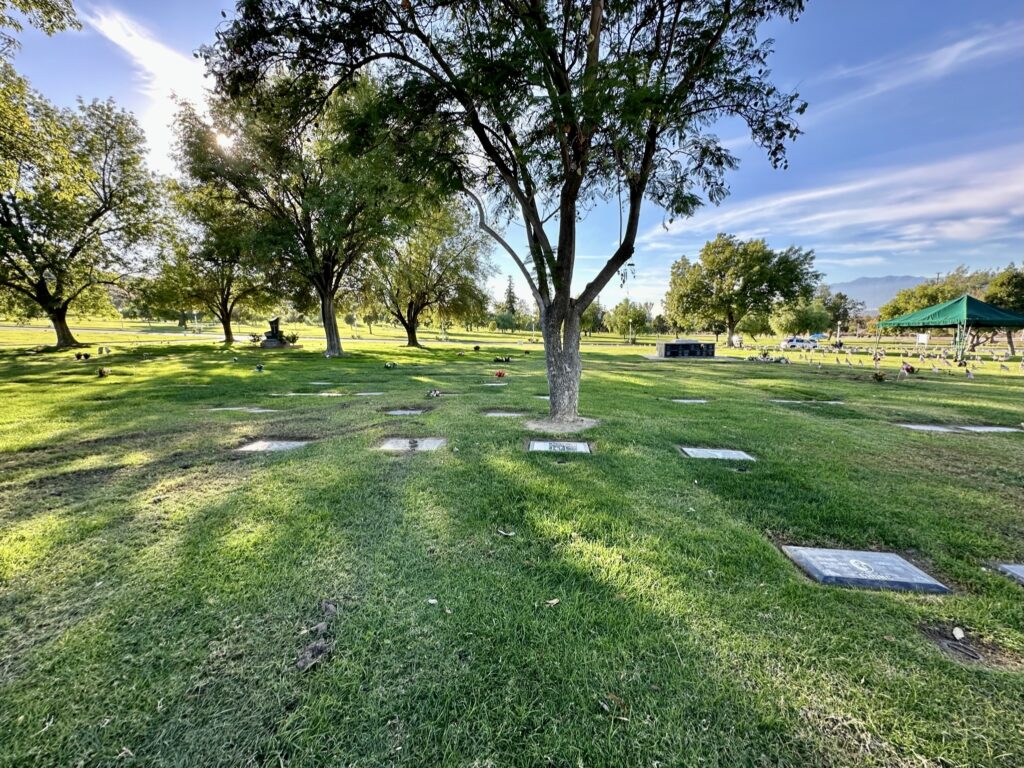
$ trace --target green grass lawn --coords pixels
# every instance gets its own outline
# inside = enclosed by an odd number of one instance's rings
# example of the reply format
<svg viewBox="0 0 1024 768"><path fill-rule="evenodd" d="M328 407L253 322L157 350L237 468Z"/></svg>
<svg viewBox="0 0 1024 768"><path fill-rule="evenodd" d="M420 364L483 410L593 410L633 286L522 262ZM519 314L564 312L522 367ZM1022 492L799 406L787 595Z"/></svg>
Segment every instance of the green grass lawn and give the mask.
<svg viewBox="0 0 1024 768"><path fill-rule="evenodd" d="M969 382L961 372L926 373L909 381L872 381L870 365L649 362L627 347L586 347L581 411L601 422L586 434L593 456L527 454L522 419L483 419L489 407L544 415L546 385L541 347L405 349L385 344L351 343L344 359L326 360L316 348L264 354L203 343L131 347L123 338L112 356L77 363L68 352L30 356L6 346L0 359L0 766L144 765L149 766L1024 766L1024 589L992 569L994 562L1024 562L1024 434L929 434L900 429L895 422L1018 425L1024 418L1024 376L985 364ZM954 589L945 596L845 589L812 584L776 548L783 543L889 550L902 554ZM447 437L448 447L435 453L393 456L372 450L384 437ZM746 450L755 464L683 459L679 444ZM982 661L954 659L930 639L961 626ZM310 446L280 454L239 454L232 450L254 439L308 439ZM322 621L332 651L306 673L295 666ZM248 405L278 409L276 413L211 412L210 407ZM771 399L842 399L843 405L780 405ZM390 417L384 408L430 408L422 417ZM498 367L508 370L507 387L484 387ZM324 391L342 397L271 397L272 393ZM675 405L670 398L709 398L707 405ZM428 400L431 386L460 396ZM515 356L509 365L490 362L498 352Z"/></svg>

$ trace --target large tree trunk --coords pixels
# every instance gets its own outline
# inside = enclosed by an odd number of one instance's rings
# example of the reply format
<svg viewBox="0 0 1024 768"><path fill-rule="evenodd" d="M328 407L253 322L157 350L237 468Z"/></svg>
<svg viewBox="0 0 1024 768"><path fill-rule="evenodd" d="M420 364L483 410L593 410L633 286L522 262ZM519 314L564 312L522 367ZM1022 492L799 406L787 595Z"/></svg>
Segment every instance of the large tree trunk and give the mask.
<svg viewBox="0 0 1024 768"><path fill-rule="evenodd" d="M324 328L326 340L326 354L332 357L339 356L343 353L336 316L334 297L326 292L320 292L321 308L321 317Z"/></svg>
<svg viewBox="0 0 1024 768"><path fill-rule="evenodd" d="M553 421L573 421L578 419L579 388L582 370L580 351L580 314L571 308L564 316L552 307L548 307L542 314L541 322L545 348L550 399L549 415Z"/></svg>
<svg viewBox="0 0 1024 768"><path fill-rule="evenodd" d="M727 316L727 347L734 347L734 337L736 334L737 322L731 314Z"/></svg>
<svg viewBox="0 0 1024 768"><path fill-rule="evenodd" d="M1014 339L1014 331L1011 329L1007 329L1007 341L1009 350L1011 357L1016 355Z"/></svg>
<svg viewBox="0 0 1024 768"><path fill-rule="evenodd" d="M79 344L73 335L67 322L67 307L58 307L48 311L48 316L52 324L57 337L57 348L63 348L77 346Z"/></svg>
<svg viewBox="0 0 1024 768"><path fill-rule="evenodd" d="M231 323L231 315L230 311L222 311L220 319L224 334L224 341L228 344L233 344L235 340L233 335L233 331Z"/></svg>
<svg viewBox="0 0 1024 768"><path fill-rule="evenodd" d="M179 328L183 328L187 327L187 317L185 311L179 311L178 326Z"/></svg>
<svg viewBox="0 0 1024 768"><path fill-rule="evenodd" d="M421 347L417 337L417 320L414 319L408 322L401 321L404 328L407 334L407 347Z"/></svg>

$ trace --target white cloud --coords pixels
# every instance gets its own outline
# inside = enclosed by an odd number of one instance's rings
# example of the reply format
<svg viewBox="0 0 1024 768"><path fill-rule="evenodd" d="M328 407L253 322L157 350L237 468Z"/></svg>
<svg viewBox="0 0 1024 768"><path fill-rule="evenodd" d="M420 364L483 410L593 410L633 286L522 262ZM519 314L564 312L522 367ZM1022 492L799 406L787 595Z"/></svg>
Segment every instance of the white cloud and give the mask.
<svg viewBox="0 0 1024 768"><path fill-rule="evenodd" d="M848 107L884 94L928 82L934 82L976 65L1007 60L1024 56L1024 22L1013 22L1002 26L983 29L960 39L929 50L900 56L889 55L853 66L837 68L806 81L799 91L811 103L807 113L800 121L801 128L805 128ZM753 145L750 135L744 134L725 138L720 144L735 152ZM831 94L844 83L851 87L846 93L819 101L814 97L822 86L827 86L827 93Z"/></svg>
<svg viewBox="0 0 1024 768"><path fill-rule="evenodd" d="M206 86L203 64L189 54L175 50L159 40L151 31L128 16L114 9L105 7L87 10L80 13L84 22L120 49L130 58L138 77L140 93L147 99L147 105L138 116L149 143L151 167L162 173L173 173L174 165L170 156L174 138L172 127L176 111L175 96L201 106L205 103Z"/></svg>
<svg viewBox="0 0 1024 768"><path fill-rule="evenodd" d="M692 218L649 230L639 238L644 250L681 250L720 232L732 232L744 237L764 237L776 245L798 244L817 250L820 263L859 267L870 263L865 258L920 253L943 248L958 248L997 238L1024 239L1024 224L1020 202L1024 197L1024 143L914 165L867 169L851 177L786 193L762 196L701 211ZM841 253L852 255L840 260Z"/></svg>
<svg viewBox="0 0 1024 768"><path fill-rule="evenodd" d="M861 84L854 90L816 108L810 114L819 116L863 100L902 88L921 83L938 80L982 62L992 62L1024 55L1024 22L1012 22L999 27L987 28L934 49L907 55L884 57L852 67L843 67L824 74L818 82L856 81Z"/></svg>
<svg viewBox="0 0 1024 768"><path fill-rule="evenodd" d="M884 264L888 261L884 257L876 256L870 257L831 258L816 258L816 264L823 265L832 265L848 267L859 266L868 266Z"/></svg>

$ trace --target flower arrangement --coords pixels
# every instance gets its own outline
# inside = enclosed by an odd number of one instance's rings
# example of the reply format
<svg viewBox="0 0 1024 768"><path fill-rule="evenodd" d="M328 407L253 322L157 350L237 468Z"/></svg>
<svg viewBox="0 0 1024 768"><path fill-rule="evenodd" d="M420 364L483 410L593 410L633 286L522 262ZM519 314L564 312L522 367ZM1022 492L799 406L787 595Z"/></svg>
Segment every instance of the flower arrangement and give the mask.
<svg viewBox="0 0 1024 768"><path fill-rule="evenodd" d="M500 379L500 378L504 378L506 376L506 372L500 369L495 372L495 376Z"/></svg>

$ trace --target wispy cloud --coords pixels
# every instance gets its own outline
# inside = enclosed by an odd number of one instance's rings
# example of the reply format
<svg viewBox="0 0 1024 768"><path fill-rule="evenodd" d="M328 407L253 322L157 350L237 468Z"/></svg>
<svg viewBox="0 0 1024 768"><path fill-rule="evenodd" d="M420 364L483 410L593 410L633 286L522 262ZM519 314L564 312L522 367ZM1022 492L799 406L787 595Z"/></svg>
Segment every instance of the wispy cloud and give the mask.
<svg viewBox="0 0 1024 768"><path fill-rule="evenodd" d="M966 36L924 51L881 57L855 65L838 67L804 82L800 89L801 95L809 100L810 106L806 116L800 120L801 127L805 128L829 118L847 108L887 93L937 81L976 66L1024 57L1024 22L1013 22L1000 26L977 30ZM728 150L737 151L753 144L748 134L727 137L722 143Z"/></svg>
<svg viewBox="0 0 1024 768"><path fill-rule="evenodd" d="M200 105L204 104L206 87L203 64L190 55L174 49L159 40L153 32L130 17L112 7L85 8L80 14L85 23L124 52L130 59L138 77L139 91L147 100L147 106L138 117L148 139L152 168L163 173L171 173L174 167L170 156L174 138L172 127L176 110L175 97Z"/></svg>
<svg viewBox="0 0 1024 768"><path fill-rule="evenodd" d="M831 258L817 258L816 263L820 265L832 265L849 267L881 265L887 262L886 258L878 256L872 256L869 257Z"/></svg>
<svg viewBox="0 0 1024 768"><path fill-rule="evenodd" d="M975 65L1024 56L1024 22L1013 22L1001 26L978 30L967 36L932 49L899 56L887 56L854 66L837 68L822 75L817 81L826 83L831 89L836 83L849 82L856 84L854 89L812 110L810 114L819 116L882 94L922 83L936 81ZM810 81L812 88L816 81Z"/></svg>
<svg viewBox="0 0 1024 768"><path fill-rule="evenodd" d="M777 246L795 243L817 250L820 264L857 267L881 262L876 260L966 246L996 239L1024 240L1024 143L908 166L866 169L855 176L791 192L762 196L701 211L692 218L649 230L639 240L644 251L677 250L693 254L703 240L723 231L746 237L764 237Z"/></svg>

